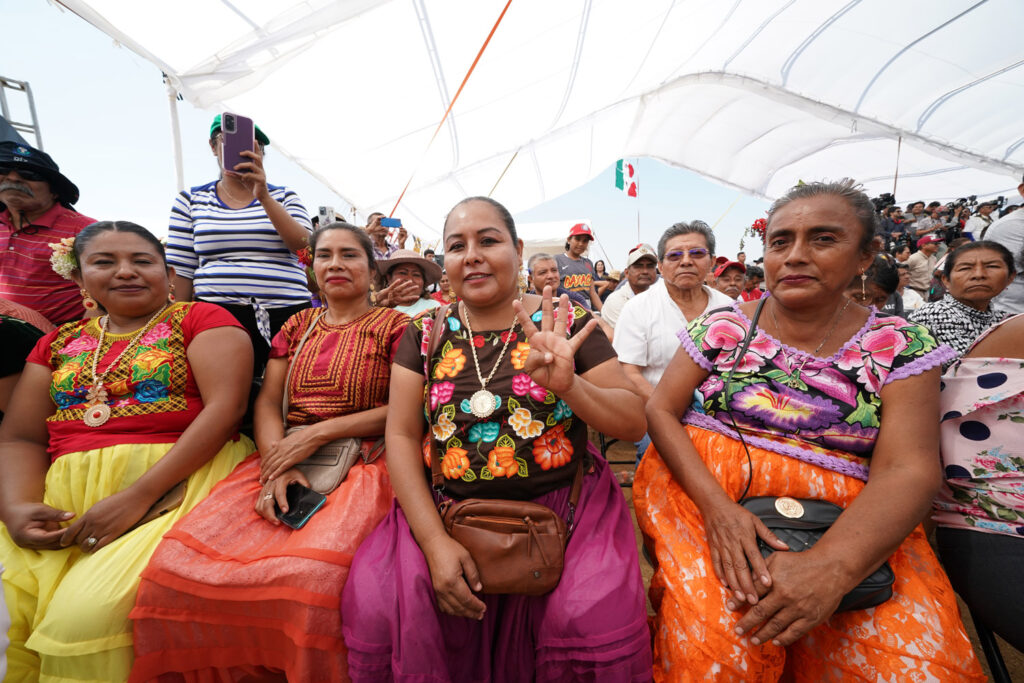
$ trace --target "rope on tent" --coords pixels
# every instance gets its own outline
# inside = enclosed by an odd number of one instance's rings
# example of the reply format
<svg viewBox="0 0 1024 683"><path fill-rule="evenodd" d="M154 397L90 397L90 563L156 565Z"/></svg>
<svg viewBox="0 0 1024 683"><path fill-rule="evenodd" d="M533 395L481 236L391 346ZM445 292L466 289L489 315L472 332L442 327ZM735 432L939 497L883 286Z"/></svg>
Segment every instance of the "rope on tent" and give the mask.
<svg viewBox="0 0 1024 683"><path fill-rule="evenodd" d="M713 231L718 225L735 206L743 195L743 192L737 194L736 198L733 201L725 211L715 222L711 227Z"/></svg>
<svg viewBox="0 0 1024 683"><path fill-rule="evenodd" d="M398 198L395 205L388 217L393 217L405 194L426 156L427 152L439 133L474 70L511 4L513 0L507 0L506 4L486 38L447 108L445 113L427 144L418 163Z"/></svg>
<svg viewBox="0 0 1024 683"><path fill-rule="evenodd" d="M487 196L491 197L498 185L501 181L513 162L516 158L518 154L520 147L516 150L488 193Z"/></svg>

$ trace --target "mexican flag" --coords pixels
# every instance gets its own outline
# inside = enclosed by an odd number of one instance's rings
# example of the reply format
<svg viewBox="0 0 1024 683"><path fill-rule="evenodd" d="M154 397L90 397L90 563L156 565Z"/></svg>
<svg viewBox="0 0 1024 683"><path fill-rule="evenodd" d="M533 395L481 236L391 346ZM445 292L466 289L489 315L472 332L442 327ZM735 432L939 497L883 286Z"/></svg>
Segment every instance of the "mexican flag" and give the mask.
<svg viewBox="0 0 1024 683"><path fill-rule="evenodd" d="M628 197L638 197L638 187L636 169L633 165L624 160L620 159L616 164L615 184L618 189L626 193Z"/></svg>

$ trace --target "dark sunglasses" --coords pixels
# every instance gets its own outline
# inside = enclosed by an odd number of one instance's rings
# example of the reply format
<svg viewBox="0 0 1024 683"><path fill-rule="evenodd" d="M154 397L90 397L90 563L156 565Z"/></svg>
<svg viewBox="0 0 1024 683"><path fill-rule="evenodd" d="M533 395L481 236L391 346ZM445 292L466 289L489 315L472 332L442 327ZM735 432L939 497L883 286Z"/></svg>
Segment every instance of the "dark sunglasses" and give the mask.
<svg viewBox="0 0 1024 683"><path fill-rule="evenodd" d="M687 250L678 250L670 251L665 254L664 259L669 262L677 262L681 260L684 254L688 254L692 260L698 260L708 256L710 253L708 249L704 248L695 248Z"/></svg>
<svg viewBox="0 0 1024 683"><path fill-rule="evenodd" d="M12 167L0 166L0 176L6 176L15 171L23 180L30 181L43 181L47 179L44 176L39 173L19 167Z"/></svg>

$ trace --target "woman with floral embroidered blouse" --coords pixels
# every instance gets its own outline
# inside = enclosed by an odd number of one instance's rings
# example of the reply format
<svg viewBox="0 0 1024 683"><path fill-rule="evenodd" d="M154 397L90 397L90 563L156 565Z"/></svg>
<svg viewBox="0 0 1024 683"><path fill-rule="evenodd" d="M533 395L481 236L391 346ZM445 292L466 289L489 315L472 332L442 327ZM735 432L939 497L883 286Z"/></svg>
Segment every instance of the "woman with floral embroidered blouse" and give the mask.
<svg viewBox="0 0 1024 683"><path fill-rule="evenodd" d="M955 589L969 606L973 617L993 630L1019 650L1024 651L1024 576L1019 569L1024 563L1024 450L1021 446L1021 424L1024 420L1024 315L1017 315L1000 323L983 334L965 354L948 369L943 378L942 399L941 450L945 481L934 504L937 549Z"/></svg>
<svg viewBox="0 0 1024 683"><path fill-rule="evenodd" d="M398 504L358 550L342 599L342 621L349 654L349 674L354 681L429 680L476 681L646 680L650 675L650 641L633 530L623 498L606 462L587 443L587 425L618 438L636 440L645 430L641 404L618 365L611 345L585 310L562 297L553 315L550 287L543 297L518 293L522 247L507 209L489 198L469 198L454 206L444 226L445 266L459 301L438 321L428 314L412 322L394 360L387 430L387 462ZM429 438L434 441L444 479L444 497L534 500L566 518L571 483L582 462L585 474L559 585L543 596L482 594L477 569L468 551L445 532L429 484ZM436 353L426 358L433 324L443 325Z"/></svg>
<svg viewBox="0 0 1024 683"><path fill-rule="evenodd" d="M881 317L843 295L848 283L871 265L875 218L871 202L851 181L800 185L774 204L767 223L764 267L769 291L746 353L737 358L759 302L743 302L705 314L679 333L681 346L647 406L653 444L637 471L634 492L638 521L651 543L657 566L650 594L655 607L655 680L777 680L786 671L798 672L801 680L896 680L914 676L930 680L984 680L960 620L952 591L919 525L940 482L936 465L939 364L954 354L922 328L897 317ZM846 509L813 547L795 553L737 500L755 496L825 499ZM840 599L887 560L895 573L894 597L874 608L836 612ZM759 544L774 551L763 557Z"/></svg>
<svg viewBox="0 0 1024 683"><path fill-rule="evenodd" d="M161 242L142 227L126 222L99 222L86 227L74 240L73 256L66 253L60 266L105 315L64 325L40 339L28 359L0 433L0 564L4 564L3 587L11 618L8 680L126 681L134 656L131 624L128 617L141 572L164 534L255 448L236 432L251 378L252 348L247 334L231 315L214 304L169 301L170 279L175 271L167 266ZM168 500L155 508L167 512L143 523L154 504L185 481L177 506Z"/></svg>

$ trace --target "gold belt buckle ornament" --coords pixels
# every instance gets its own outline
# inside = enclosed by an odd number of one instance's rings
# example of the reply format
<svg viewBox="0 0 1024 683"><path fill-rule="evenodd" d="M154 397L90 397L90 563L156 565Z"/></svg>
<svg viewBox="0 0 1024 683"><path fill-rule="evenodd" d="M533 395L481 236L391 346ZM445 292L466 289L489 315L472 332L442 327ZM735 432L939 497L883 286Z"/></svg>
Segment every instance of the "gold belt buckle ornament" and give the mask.
<svg viewBox="0 0 1024 683"><path fill-rule="evenodd" d="M805 511L801 503L795 499L788 497L778 497L774 505L779 514L787 518L793 519L797 519L803 516Z"/></svg>

